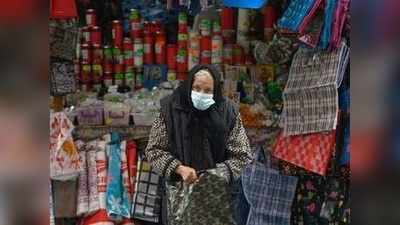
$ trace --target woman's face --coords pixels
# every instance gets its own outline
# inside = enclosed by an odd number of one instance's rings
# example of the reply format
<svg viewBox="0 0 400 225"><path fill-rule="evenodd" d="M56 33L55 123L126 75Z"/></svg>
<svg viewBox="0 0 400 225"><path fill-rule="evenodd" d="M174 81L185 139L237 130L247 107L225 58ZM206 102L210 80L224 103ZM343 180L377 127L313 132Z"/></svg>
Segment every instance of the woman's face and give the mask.
<svg viewBox="0 0 400 225"><path fill-rule="evenodd" d="M211 75L208 71L202 70L200 70L200 71L196 73L193 83L192 88L192 90L200 93L209 94L213 94L214 92L214 83L213 79Z"/></svg>

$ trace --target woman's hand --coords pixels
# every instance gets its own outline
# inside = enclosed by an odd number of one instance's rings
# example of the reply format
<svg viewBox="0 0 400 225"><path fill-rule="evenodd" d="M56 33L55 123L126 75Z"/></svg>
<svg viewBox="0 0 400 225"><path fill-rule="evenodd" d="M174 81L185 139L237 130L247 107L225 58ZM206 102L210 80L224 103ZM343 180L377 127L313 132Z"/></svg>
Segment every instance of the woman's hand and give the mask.
<svg viewBox="0 0 400 225"><path fill-rule="evenodd" d="M185 166L182 165L178 166L175 172L181 176L184 182L189 184L194 183L198 178L195 169Z"/></svg>

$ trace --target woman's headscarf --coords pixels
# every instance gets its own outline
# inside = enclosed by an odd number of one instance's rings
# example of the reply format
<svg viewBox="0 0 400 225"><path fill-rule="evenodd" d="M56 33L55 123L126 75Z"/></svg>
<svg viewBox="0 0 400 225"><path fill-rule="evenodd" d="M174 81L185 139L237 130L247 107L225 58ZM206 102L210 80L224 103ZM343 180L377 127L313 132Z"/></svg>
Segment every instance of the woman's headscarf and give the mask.
<svg viewBox="0 0 400 225"><path fill-rule="evenodd" d="M181 98L181 104L186 107L190 107L189 106L193 108L193 105L191 99L192 84L193 84L195 77L195 76L199 71L204 70L208 71L212 77L214 81L214 97L215 105L219 105L223 100L221 82L221 75L220 73L215 66L211 65L196 65L189 71L187 79L180 85L177 89Z"/></svg>
<svg viewBox="0 0 400 225"><path fill-rule="evenodd" d="M227 159L225 148L226 137L228 128L219 106L223 103L224 99L222 95L221 78L219 71L212 65L198 65L190 70L187 80L182 83L181 86L177 88L175 94L179 96L181 106L189 110L189 115L187 131L190 132L189 136L191 139L191 147L184 152L185 159L181 159L187 165L191 166L197 170L202 170L215 167L215 164L223 161ZM191 96L192 86L196 73L201 70L207 70L213 78L214 82L214 97L215 104L206 110L202 111L195 109L192 103Z"/></svg>

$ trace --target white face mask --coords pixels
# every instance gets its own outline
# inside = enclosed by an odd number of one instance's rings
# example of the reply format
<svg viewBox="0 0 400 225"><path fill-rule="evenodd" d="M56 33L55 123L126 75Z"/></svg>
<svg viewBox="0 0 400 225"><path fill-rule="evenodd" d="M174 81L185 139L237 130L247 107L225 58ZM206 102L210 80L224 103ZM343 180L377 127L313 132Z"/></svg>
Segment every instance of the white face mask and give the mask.
<svg viewBox="0 0 400 225"><path fill-rule="evenodd" d="M202 111L207 109L216 102L214 101L213 97L213 94L206 94L194 91L191 92L191 97L193 104L194 107L199 110L203 110Z"/></svg>

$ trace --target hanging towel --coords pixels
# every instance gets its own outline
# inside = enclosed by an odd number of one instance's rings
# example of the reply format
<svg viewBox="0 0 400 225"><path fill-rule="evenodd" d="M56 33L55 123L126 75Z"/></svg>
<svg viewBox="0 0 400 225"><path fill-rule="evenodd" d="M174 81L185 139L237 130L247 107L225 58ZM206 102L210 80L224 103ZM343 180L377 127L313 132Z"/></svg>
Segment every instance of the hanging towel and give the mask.
<svg viewBox="0 0 400 225"><path fill-rule="evenodd" d="M126 149L126 145L127 145L126 141L122 141L121 144L120 152L121 156L121 172L122 176L123 194L123 200L124 204L126 204L129 211L130 214L132 201L132 196L130 190L130 182L129 175L127 158ZM130 218L130 217L131 216L127 217Z"/></svg>
<svg viewBox="0 0 400 225"><path fill-rule="evenodd" d="M99 196L99 205L100 209L106 209L106 198L107 178L107 168L106 147L106 142L104 141L98 141L98 149L96 153L96 158L97 178L97 185Z"/></svg>
<svg viewBox="0 0 400 225"><path fill-rule="evenodd" d="M130 215L128 203L127 199L128 199L127 193L124 191L122 183L121 164L121 156L120 158L121 144L120 137L118 133L113 132L111 135L111 142L109 143L108 162L109 160L108 169L108 184L106 192L106 197L107 201L106 203L107 215L112 219L117 221L121 221L124 217L128 219Z"/></svg>
<svg viewBox="0 0 400 225"><path fill-rule="evenodd" d="M95 139L94 141L88 142L86 147L87 151L87 155L88 177L89 199L89 209L88 213L90 214L95 212L99 210L100 208L99 198L99 194L97 188L97 175L96 160L97 142Z"/></svg>
<svg viewBox="0 0 400 225"><path fill-rule="evenodd" d="M80 172L79 176L78 185L78 194L77 199L78 203L77 208L77 216L81 216L87 213L89 209L89 196L87 166L87 153L85 149L85 143L79 140L76 143L77 147L79 150L80 160L81 164L84 169Z"/></svg>

